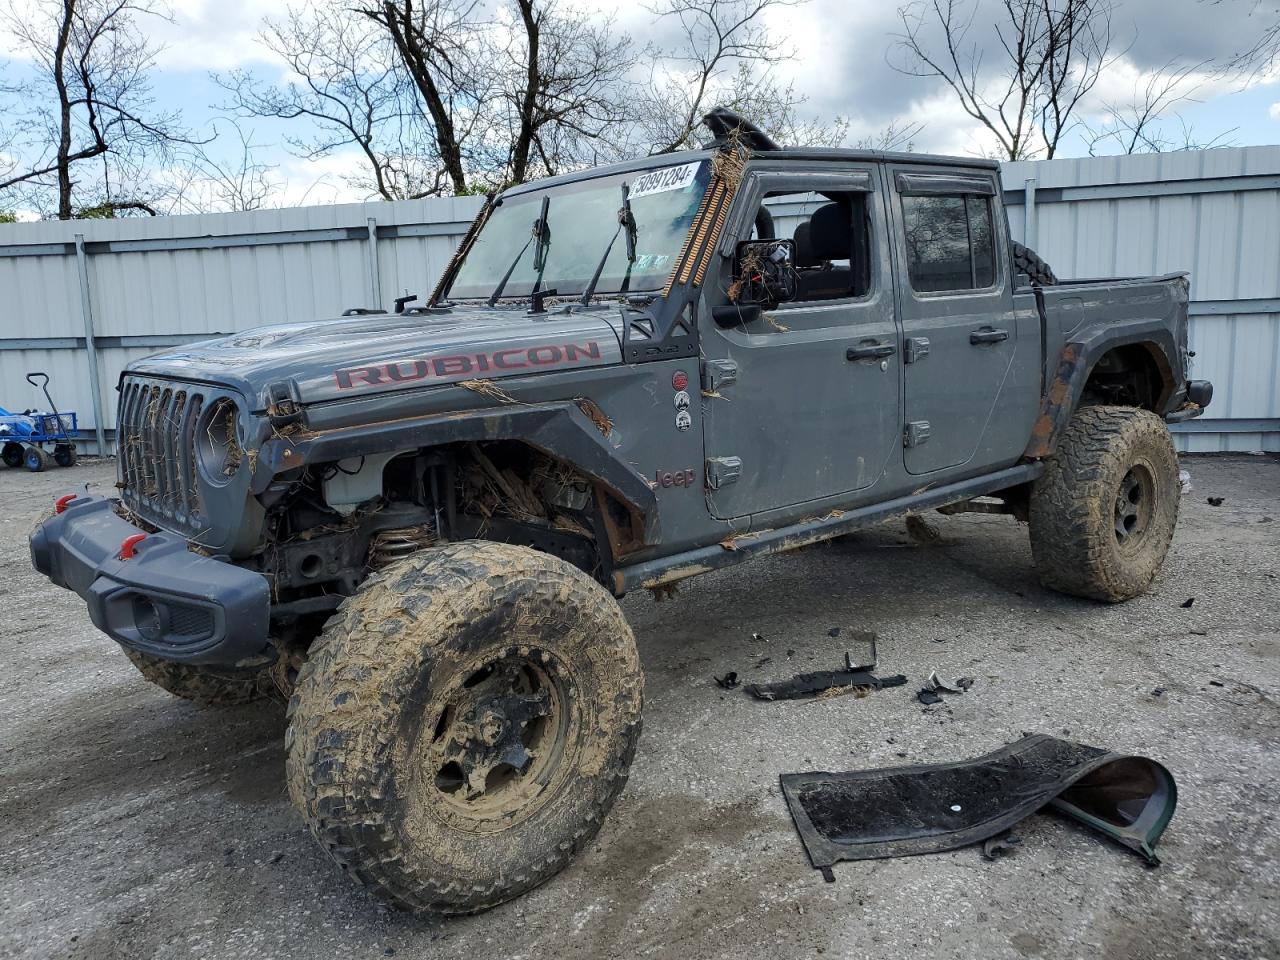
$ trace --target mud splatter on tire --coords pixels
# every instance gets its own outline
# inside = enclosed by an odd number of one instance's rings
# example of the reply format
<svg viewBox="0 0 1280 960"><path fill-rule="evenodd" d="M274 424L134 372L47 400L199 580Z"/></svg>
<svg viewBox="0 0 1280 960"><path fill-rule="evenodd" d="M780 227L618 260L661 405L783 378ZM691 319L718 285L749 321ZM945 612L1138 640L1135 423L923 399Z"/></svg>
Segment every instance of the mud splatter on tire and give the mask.
<svg viewBox="0 0 1280 960"><path fill-rule="evenodd" d="M1136 408L1112 406L1084 406L1074 415L1044 473L1032 486L1030 510L1030 538L1038 574L1043 585L1057 591L1107 602L1118 602L1140 595L1150 585L1166 556L1177 520L1180 498L1177 457L1167 426L1158 415Z"/></svg>
<svg viewBox="0 0 1280 960"><path fill-rule="evenodd" d="M625 783L640 731L643 680L633 635L614 599L595 581L561 559L507 544L470 541L427 549L372 575L327 624L302 669L288 710L287 771L290 796L327 853L354 879L400 907L426 913L474 913L516 896L554 876L593 837ZM517 759L489 767L496 751L509 748Z"/></svg>

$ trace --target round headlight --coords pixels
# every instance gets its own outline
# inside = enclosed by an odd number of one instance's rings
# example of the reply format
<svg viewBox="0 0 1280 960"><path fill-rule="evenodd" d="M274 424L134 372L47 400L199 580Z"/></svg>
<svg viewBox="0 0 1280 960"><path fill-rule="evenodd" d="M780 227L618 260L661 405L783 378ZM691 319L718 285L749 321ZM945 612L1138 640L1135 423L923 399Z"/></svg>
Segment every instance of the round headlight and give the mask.
<svg viewBox="0 0 1280 960"><path fill-rule="evenodd" d="M197 427L195 439L195 454L201 470L208 481L216 485L224 485L237 473L244 456L238 433L238 407L231 399L223 397L219 399L206 411Z"/></svg>

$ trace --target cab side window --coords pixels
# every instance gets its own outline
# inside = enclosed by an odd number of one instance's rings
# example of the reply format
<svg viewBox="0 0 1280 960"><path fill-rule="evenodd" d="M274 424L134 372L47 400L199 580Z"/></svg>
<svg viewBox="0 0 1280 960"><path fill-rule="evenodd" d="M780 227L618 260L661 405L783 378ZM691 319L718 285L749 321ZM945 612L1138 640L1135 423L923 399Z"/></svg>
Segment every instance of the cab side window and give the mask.
<svg viewBox="0 0 1280 960"><path fill-rule="evenodd" d="M902 196L902 203L909 278L913 291L929 293L983 289L995 284L995 265L991 202L987 196L957 195Z"/></svg>
<svg viewBox="0 0 1280 960"><path fill-rule="evenodd" d="M778 237L792 237L796 245L796 270L799 276L797 301L806 302L864 297L870 292L870 240L866 192L850 192L809 193L769 193L763 205Z"/></svg>

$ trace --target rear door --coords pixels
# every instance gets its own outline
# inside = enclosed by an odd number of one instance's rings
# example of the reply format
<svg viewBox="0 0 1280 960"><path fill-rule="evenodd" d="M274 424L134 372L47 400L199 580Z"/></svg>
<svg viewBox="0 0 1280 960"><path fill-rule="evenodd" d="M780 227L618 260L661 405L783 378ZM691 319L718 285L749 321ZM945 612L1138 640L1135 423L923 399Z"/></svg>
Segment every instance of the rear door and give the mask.
<svg viewBox="0 0 1280 960"><path fill-rule="evenodd" d="M904 462L909 474L921 475L948 468L983 468L1015 458L1026 442L1025 416L1018 414L1015 423L1002 422L1002 412L1012 412L1023 400L1021 388L1006 393L1007 381L1022 386L1014 361L1019 347L1002 210L997 209L996 171L899 166L887 168L893 213L899 310L903 330L905 399ZM1027 355L1040 346L1028 344Z"/></svg>

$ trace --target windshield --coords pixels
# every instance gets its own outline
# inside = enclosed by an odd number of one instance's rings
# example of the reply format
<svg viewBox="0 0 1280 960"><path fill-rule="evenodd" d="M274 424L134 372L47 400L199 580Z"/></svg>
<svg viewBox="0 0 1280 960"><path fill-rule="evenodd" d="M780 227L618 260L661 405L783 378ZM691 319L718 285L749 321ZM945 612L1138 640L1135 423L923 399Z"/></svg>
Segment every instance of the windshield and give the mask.
<svg viewBox="0 0 1280 960"><path fill-rule="evenodd" d="M461 265L445 296L454 299L488 298L502 285L502 297L529 297L538 281L541 266L541 290L553 290L564 298L584 293L608 248L609 252L594 291L598 295L659 289L669 275L705 191L709 175L707 161L694 162L569 183L504 199L493 211ZM629 263L626 240L619 234L623 184L627 184L635 227L635 263ZM544 197L548 199L545 231L540 243L534 232Z"/></svg>

